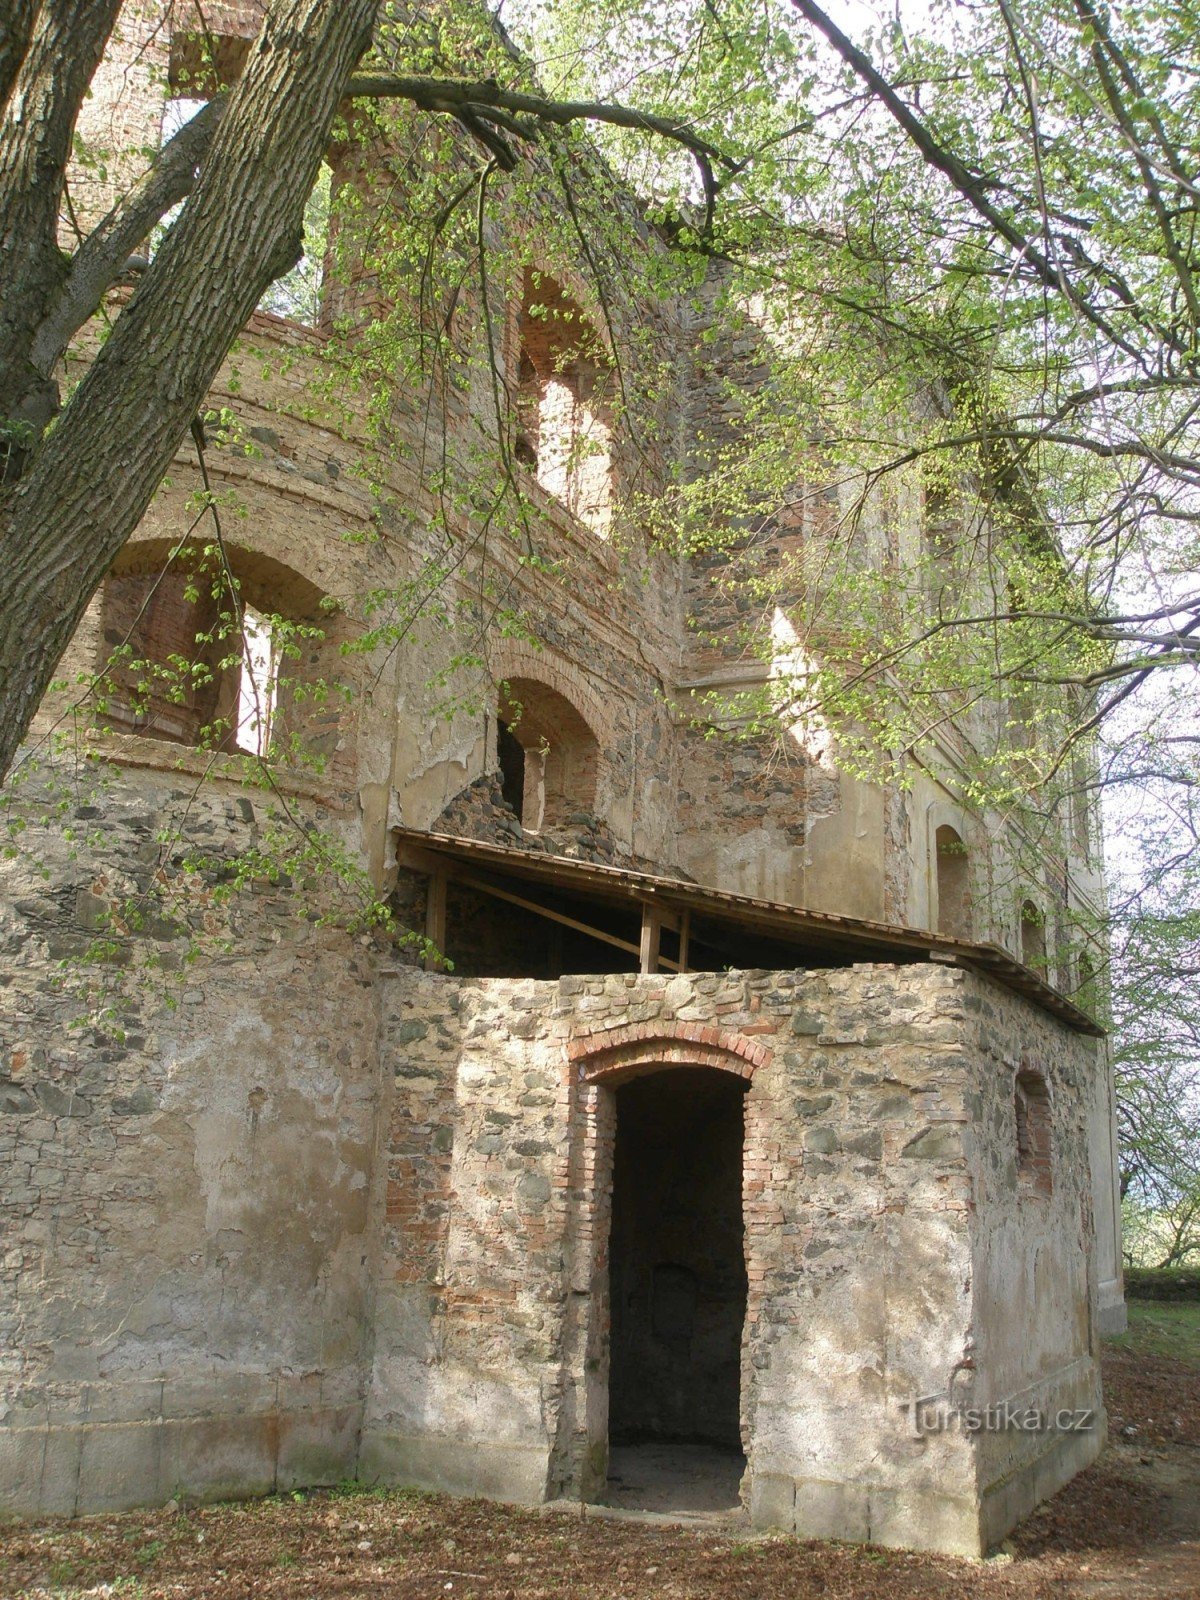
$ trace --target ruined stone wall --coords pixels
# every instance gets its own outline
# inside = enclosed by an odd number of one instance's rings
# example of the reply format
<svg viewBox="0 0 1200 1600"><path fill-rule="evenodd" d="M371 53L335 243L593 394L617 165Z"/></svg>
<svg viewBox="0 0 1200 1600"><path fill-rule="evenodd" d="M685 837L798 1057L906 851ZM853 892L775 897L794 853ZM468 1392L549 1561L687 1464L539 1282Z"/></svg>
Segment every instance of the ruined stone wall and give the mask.
<svg viewBox="0 0 1200 1600"><path fill-rule="evenodd" d="M754 1520L810 1533L975 1551L1057 1473L1085 1460L1099 1434L1049 1458L1006 1437L910 1436L904 1402L942 1392L969 1400L1033 1388L1052 1398L1095 1394L1086 1137L1094 1047L983 980L942 966L864 966L834 971L462 980L377 961L370 947L314 923L317 902L268 887L223 906L213 879L155 840L172 796L151 772L69 821L93 832L78 855L46 796L28 792L33 851L6 865L8 985L4 993L7 1242L3 1318L10 1331L0 1443L5 1505L20 1511L65 1511L360 1475L530 1500L601 1492L609 1425L609 1240L617 1088L632 1076L672 1066L723 1072L746 1084L742 1197L747 1303L737 1404ZM1013 1055L1053 1063L1055 1191L1038 1212L1013 1185ZM195 800L197 825L217 854L239 850L264 819L262 798L226 784ZM232 943L177 975L189 931Z"/></svg>
<svg viewBox="0 0 1200 1600"><path fill-rule="evenodd" d="M1101 1291L1111 1298L1112 1262L1097 1248L1096 1209L1108 1199L1090 1158L1091 1128L1108 1087L1109 1065L1103 1042L1065 1034L1046 1017L1003 992L988 988L972 998L969 1044L974 1080L971 1092L970 1157L976 1176L973 1269L977 1306L971 1364L959 1398L976 1407L1011 1405L1040 1412L1048 1421L1044 1428L988 1427L978 1437L986 1528L1008 1528L1097 1454L1106 1430L1098 1367ZM1024 1130L1021 1081L1029 1077L1045 1086L1042 1130Z"/></svg>
<svg viewBox="0 0 1200 1600"><path fill-rule="evenodd" d="M741 321L710 321L729 280L714 268L693 314L706 337L695 341L691 381L680 397L687 432L680 463L685 478L713 477L718 491L706 513L723 537L703 545L685 565L683 654L678 682L680 862L698 880L810 907L933 929L938 927L934 833L939 822L952 825L969 849L974 904L971 937L1000 943L1020 957L1019 902L1031 896L1047 919L1049 944L1067 941L1067 906L1086 924L1103 909L1104 884L1066 816L1043 819L1035 839L1010 815L981 816L969 797L979 764L1018 736L1008 698L985 697L933 727L893 777L882 763L875 783L852 779L840 770L834 732L818 714L781 713L768 736L746 743L743 725L761 714L772 679L821 665L823 635L839 627L835 606L817 604L832 573L875 573L910 585L921 572L931 614L941 587L981 582L966 556L980 532L959 521L944 525L915 468L869 489L852 461L823 459L821 440L828 434L820 395L808 393L793 402L794 479L761 489L736 477L760 426L754 409L770 376L770 344L788 338L772 327L770 308L743 307ZM1070 992L1076 980L1062 961L1049 977ZM907 400L915 424L925 403L915 385ZM740 735L733 740L700 736L712 724ZM732 475L726 524L720 527L723 482ZM885 429L903 432L903 416L890 416ZM823 331L809 328L803 336L817 343Z"/></svg>
<svg viewBox="0 0 1200 1600"><path fill-rule="evenodd" d="M936 924L930 816L945 814L969 842L977 870L978 935L1020 946L1001 821L979 822L957 801L952 771L916 774L912 793L857 782L840 773L827 730L796 719L767 741L707 740L691 722L705 693L756 685L770 668L749 650L749 635L783 626L774 642L781 662L800 649L754 584L832 538L853 494L826 485L812 416L813 454L794 485L764 487L762 507L739 507L734 553L702 552L684 563L623 516L596 531L518 459L509 484L478 466L494 456L497 397L521 393L521 338L535 346L550 324L523 314L531 272L557 275L576 315L591 322L597 360L615 339L631 412L616 417L607 445L614 495L698 475L738 448L747 408L764 381L764 330L755 313L714 343L707 336L712 311L654 291L636 267L663 249L627 197L607 196L627 221L629 248L604 262L604 309L586 266L554 242L558 206L548 167L541 184L536 166L528 205L500 209L487 221L496 377L487 368L478 287L466 283L454 306L454 339L463 363L436 381L396 380L382 419L366 384L329 382L331 346L322 333L259 312L212 389L211 404L234 417L234 439L215 434L209 457L232 543L298 571L344 609L330 613L329 669L353 694L320 731L321 779L360 820L357 848L380 884L389 868L388 822L430 827L472 785L496 771L500 684L517 677L565 696L600 748L584 806L600 827L570 826L539 842L593 859L640 864L719 886L817 908L916 925ZM87 115L152 144L168 55L178 80L190 20L163 1L130 5ZM898 561L921 535L921 494L910 484L871 499L855 533L862 561ZM164 555L192 519L197 475L188 443L134 542ZM367 233L395 178L379 141L331 151L341 181L361 190L366 209L345 228ZM64 666L68 676L92 673L111 647L99 598ZM235 2L214 12L217 35L253 33L261 7ZM346 310L387 312L374 278L339 286ZM337 653L368 624L397 630L368 660ZM408 614L434 569L450 572L423 618ZM108 754L162 763L143 733ZM415 114L396 128L427 164ZM448 132L440 154L450 170L468 154ZM445 460L455 481L446 495L432 470ZM519 625L487 616L498 603L522 617ZM62 712L64 697L51 696L44 724ZM703 292L715 299L724 285L715 271ZM371 618L360 615L363 594L375 596ZM521 843L539 846L527 820Z"/></svg>
<svg viewBox="0 0 1200 1600"><path fill-rule="evenodd" d="M243 565L261 555L300 575L335 607L325 615L332 659L321 663L353 698L330 697L335 722L322 730L315 786L361 822L355 846L379 883L388 871L388 824L430 825L461 791L496 768L497 685L517 672L568 696L603 746L592 784L599 831L583 850L674 865L673 760L664 686L678 654L678 575L675 560L651 551L639 529L622 523L619 549L519 464L507 488L479 465L495 456L496 395L516 388L524 264L554 269L592 325L621 342L623 386L632 409L610 439L612 484L639 491L663 480L673 443L671 383L678 325L671 297L647 295L633 264L662 249L628 197L608 196L608 212L626 212L633 252L605 260L604 307L578 263L539 257L563 252L534 213L562 221L550 167L534 162L532 194L487 220L497 375L488 371L478 286L467 281L455 302L454 335L467 359L444 379L399 372L382 411L368 381L337 380L325 335L260 310L223 366L208 400L230 427L210 428L208 459L227 541ZM204 93L192 8L165 0L129 0L85 111L80 133L107 158L72 175L77 208L98 216L154 147L169 93ZM215 537L210 517L194 521L199 476L189 440L130 547L144 577L191 527L199 543ZM72 702L132 620L116 592L98 595L61 668L71 691L48 696L37 731L81 725ZM352 263L356 226L371 238L371 205L391 205L395 176L383 146L332 149L336 182L360 187L368 204L349 231L349 284L334 287L344 313L387 312L386 299L369 307ZM232 0L206 11L221 71L236 75L242 43L262 21L258 0ZM134 717L102 718L98 744L110 758L154 767L177 760L140 727L116 736ZM188 743L211 706L170 710L165 688L154 708L167 735ZM396 630L367 658L339 653L369 626ZM474 156L448 125L438 150L448 170ZM188 657L186 621L160 630L159 647ZM77 378L95 346L93 329L70 354L67 379ZM448 461L453 483L435 483L436 469ZM603 198L579 190L583 211ZM414 616L414 595L426 598L425 616Z"/></svg>
<svg viewBox="0 0 1200 1600"><path fill-rule="evenodd" d="M314 884L257 889L222 904L220 866L258 838L271 807L261 794L213 783L197 794L194 780L126 773L114 789L76 772L55 788L27 782L18 793L26 828L0 872L4 988L0 991L0 1213L5 1218L0 1298L0 1501L8 1511L37 1515L114 1508L164 1500L177 1492L215 1496L337 1480L354 1471L371 1292L368 1204L379 1087L375 1069L376 1009L369 952L351 935L317 925L323 891ZM214 854L214 868L189 867L161 836L184 806L192 834Z"/></svg>
<svg viewBox="0 0 1200 1600"><path fill-rule="evenodd" d="M384 1034L385 1068L395 1079L374 1365L363 1440L362 1475L526 1499L595 1493L603 1479L608 1417L608 1240L615 1088L631 1074L677 1064L733 1072L746 1081L743 1198L748 1304L742 1349L741 1432L748 1459L745 1489L755 1521L811 1534L979 1551L983 1492L1002 1470L976 1437L953 1431L912 1438L905 1403L919 1394L962 1393L986 1340L1014 1338L1010 1382L1020 1364L1011 1309L985 1285L991 1223L976 1224L977 1191L1004 1162L1012 1131L976 1117L990 1058L977 1042L976 1015L997 993L986 981L947 968L873 966L822 973L746 973L468 981L404 972L388 980ZM1042 1236L1055 1260L1077 1255L1074 1283L1089 1272L1076 1215L1064 1199ZM1085 1327L1067 1317L1050 1340L1094 1389L1095 1367ZM1040 1018L1032 1026L1079 1065L1091 1049ZM1036 1470L1023 1459L1012 1470L1026 1493ZM1059 1160L1080 1164L1073 1134L1066 1133Z"/></svg>

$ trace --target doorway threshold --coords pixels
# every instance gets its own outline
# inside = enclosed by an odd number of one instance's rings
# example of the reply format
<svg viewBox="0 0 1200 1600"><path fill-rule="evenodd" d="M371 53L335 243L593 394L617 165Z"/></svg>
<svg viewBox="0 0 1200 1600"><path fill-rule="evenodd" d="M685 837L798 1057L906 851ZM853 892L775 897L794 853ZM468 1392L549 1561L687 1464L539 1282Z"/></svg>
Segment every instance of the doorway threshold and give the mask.
<svg viewBox="0 0 1200 1600"><path fill-rule="evenodd" d="M674 1520L698 1518L738 1521L745 1515L739 1494L747 1460L739 1451L706 1444L661 1441L611 1446L606 1497L609 1508L666 1515Z"/></svg>

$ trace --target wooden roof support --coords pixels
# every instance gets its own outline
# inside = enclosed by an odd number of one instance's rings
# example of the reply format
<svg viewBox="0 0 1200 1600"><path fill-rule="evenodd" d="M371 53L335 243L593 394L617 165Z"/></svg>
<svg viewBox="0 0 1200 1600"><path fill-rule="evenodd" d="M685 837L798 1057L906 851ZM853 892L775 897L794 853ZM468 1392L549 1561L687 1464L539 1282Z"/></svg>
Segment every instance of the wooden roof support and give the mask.
<svg viewBox="0 0 1200 1600"><path fill-rule="evenodd" d="M639 954L639 971L643 974L656 973L659 969L662 924L657 908L647 901L643 904L641 934Z"/></svg>
<svg viewBox="0 0 1200 1600"><path fill-rule="evenodd" d="M643 943L639 945L536 902L515 894L473 874L454 874L454 882L514 905L557 924L568 928L642 958L645 947L645 917L652 915L650 906L645 907L643 926ZM641 971L657 971L660 964L674 970L679 970L678 963L656 954L656 965L652 967L641 966ZM657 939L654 947L657 953Z"/></svg>
<svg viewBox="0 0 1200 1600"><path fill-rule="evenodd" d="M429 874L444 872L450 881L462 882L636 956L643 970L684 970L689 968L693 921L701 919L701 945L711 942L703 931L707 923L736 939L739 932L790 946L797 964L831 965L831 954L846 962L942 961L985 973L1055 1015L1077 1031L1103 1037L1105 1030L1096 1020L1003 948L913 929L765 901L680 880L418 830L395 829L398 865ZM609 907L641 912L644 937L638 945L473 876L480 869L535 886ZM653 951L653 934L645 932L648 920L679 934L679 960L673 961Z"/></svg>

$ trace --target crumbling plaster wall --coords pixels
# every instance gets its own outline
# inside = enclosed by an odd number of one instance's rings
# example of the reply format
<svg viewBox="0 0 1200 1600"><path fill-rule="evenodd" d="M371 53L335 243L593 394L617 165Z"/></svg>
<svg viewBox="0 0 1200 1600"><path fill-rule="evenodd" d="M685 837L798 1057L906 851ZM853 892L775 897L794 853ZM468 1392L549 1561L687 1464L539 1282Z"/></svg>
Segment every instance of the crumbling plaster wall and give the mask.
<svg viewBox="0 0 1200 1600"><path fill-rule="evenodd" d="M350 604L365 591L406 593L427 557L461 567L444 594L453 627L418 620L399 648L343 663L356 699L323 785L349 801L363 858L379 884L389 871L389 824L430 827L462 791L496 767L496 684L517 666L567 695L584 716L589 701L603 707L597 810L621 857L732 889L823 909L922 926L935 920L925 812L951 798L935 778L916 772L913 792L861 783L838 771L827 730L794 725L770 745L706 740L688 724L705 689L769 670L746 652L762 601L738 575L784 565L836 533L847 493L823 488L819 459L787 505L765 505L732 558L719 550L682 562L625 524L612 544L595 535L518 467L517 473L540 562L530 571L521 545L503 536L485 541L488 571L477 560L478 520L463 497L451 515L449 548L435 526L441 502L419 464L446 455L467 469L494 423L495 391L483 358L477 290L464 289L454 324L468 362L433 403L400 384L391 398L390 446L381 459L371 448L366 394L317 397L311 381L321 363L322 335L259 313L213 387L213 407L228 406L253 437L257 458L214 447L209 458L218 486L238 496L228 536L277 555ZM745 400L763 382L762 330L753 317L715 343L702 337L711 312L650 291L632 268L608 286L607 307L642 419L614 432L614 482L651 489L676 469L692 477L738 444ZM84 119L107 142L153 143L171 28L190 24L164 1L129 4ZM488 221L500 382L515 382L522 262L536 257L537 224L519 215ZM976 827L981 934L1018 948L1006 842L991 825ZM921 542L920 494L910 485L869 504L860 529L865 557L897 560ZM176 537L191 519L185 501L197 482L189 444L136 539ZM484 637L485 669L463 664L478 645L474 598L489 590L523 613L531 642ZM214 32L254 33L262 7L238 0L213 11ZM86 675L104 658L94 608L66 665ZM547 263L608 337L588 276L557 261ZM630 260L653 256L662 243L628 204ZM373 167L387 156L372 148L336 155L363 168L369 227ZM135 736L108 753L155 764L164 756ZM1073 881L1086 900L1093 877L1072 865ZM111 190L125 169L112 161L105 180ZM721 274L713 272L703 294L720 295ZM780 636L781 659L795 645Z"/></svg>
<svg viewBox="0 0 1200 1600"><path fill-rule="evenodd" d="M250 1493L342 1478L354 1470L371 1299L369 1196L379 1109L371 955L353 936L317 925L321 890L261 889L223 906L216 872L189 869L157 836L186 803L193 836L218 858L254 843L266 817L262 795L129 773L114 790L24 784L18 802L29 822L16 857L3 863L0 1089L0 1211L5 1216L1 1320L0 1505L30 1515L119 1508L187 1495ZM207 945L194 967L186 958L193 938Z"/></svg>

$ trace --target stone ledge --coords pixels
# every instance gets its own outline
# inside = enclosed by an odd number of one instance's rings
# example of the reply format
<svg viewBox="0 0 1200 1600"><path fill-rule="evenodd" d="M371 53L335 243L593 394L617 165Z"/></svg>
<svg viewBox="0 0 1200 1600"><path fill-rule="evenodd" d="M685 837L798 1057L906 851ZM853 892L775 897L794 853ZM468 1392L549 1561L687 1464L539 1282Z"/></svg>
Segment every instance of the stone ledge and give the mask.
<svg viewBox="0 0 1200 1600"><path fill-rule="evenodd" d="M196 748L133 733L99 735L90 742L87 753L90 758L120 766L188 776L238 788L260 797L264 804L270 804L276 789L288 797L310 800L328 810L343 811L348 810L348 798L323 779L275 765L269 767L274 787L266 786L245 777L245 763L254 761L255 757L207 752Z"/></svg>
<svg viewBox="0 0 1200 1600"><path fill-rule="evenodd" d="M353 1475L362 1414L361 1402L348 1406L292 1412L267 1412L54 1427L0 1428L0 1517L72 1516L125 1510L164 1502L182 1494L192 1501L261 1495L294 1487L337 1483Z"/></svg>
<svg viewBox="0 0 1200 1600"><path fill-rule="evenodd" d="M849 1541L975 1557L984 1554L980 1509L974 1500L921 1489L792 1477L773 1473L754 1473L749 1480L749 1507L752 1524L760 1528L777 1528L806 1538Z"/></svg>
<svg viewBox="0 0 1200 1600"><path fill-rule="evenodd" d="M371 1429L362 1438L357 1477L362 1484L416 1487L468 1497L482 1496L500 1501L525 1505L542 1504L548 1497L550 1446L483 1442L438 1435L411 1436Z"/></svg>

